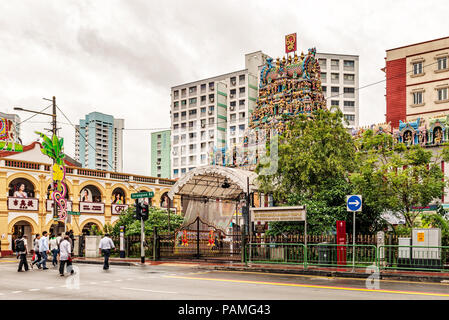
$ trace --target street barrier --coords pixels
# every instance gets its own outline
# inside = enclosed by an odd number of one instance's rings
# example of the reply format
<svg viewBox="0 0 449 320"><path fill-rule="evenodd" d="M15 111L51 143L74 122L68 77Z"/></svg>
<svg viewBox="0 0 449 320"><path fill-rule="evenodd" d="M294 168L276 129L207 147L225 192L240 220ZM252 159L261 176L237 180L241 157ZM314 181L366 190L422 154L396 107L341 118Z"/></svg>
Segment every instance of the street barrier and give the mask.
<svg viewBox="0 0 449 320"><path fill-rule="evenodd" d="M410 246L388 245L381 245L378 249L378 267L382 269L409 270L432 271L449 271L449 246Z"/></svg>
<svg viewBox="0 0 449 320"><path fill-rule="evenodd" d="M304 264L305 248L304 244L284 243L249 243L247 253L248 262L259 263L273 263L296 264Z"/></svg>

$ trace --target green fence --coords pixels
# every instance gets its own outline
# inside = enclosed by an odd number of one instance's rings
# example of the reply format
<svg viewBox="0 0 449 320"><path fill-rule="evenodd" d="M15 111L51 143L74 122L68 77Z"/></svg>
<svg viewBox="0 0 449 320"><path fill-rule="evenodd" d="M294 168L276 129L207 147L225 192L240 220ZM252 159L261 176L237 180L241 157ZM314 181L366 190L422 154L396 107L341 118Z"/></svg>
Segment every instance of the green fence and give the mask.
<svg viewBox="0 0 449 320"><path fill-rule="evenodd" d="M375 245L354 245L347 244L343 245L339 244L307 244L307 252L306 265L325 266L329 266L336 267L334 266L347 267L366 267L370 265L375 265L377 261L377 249Z"/></svg>
<svg viewBox="0 0 449 320"><path fill-rule="evenodd" d="M295 243L268 243L264 244L260 243L248 243L248 250L246 255L248 262L263 263L274 263L297 264L304 264L305 248L305 244Z"/></svg>
<svg viewBox="0 0 449 320"><path fill-rule="evenodd" d="M378 247L378 268L383 269L410 270L435 271L449 271L449 246L409 246L387 245L383 245Z"/></svg>

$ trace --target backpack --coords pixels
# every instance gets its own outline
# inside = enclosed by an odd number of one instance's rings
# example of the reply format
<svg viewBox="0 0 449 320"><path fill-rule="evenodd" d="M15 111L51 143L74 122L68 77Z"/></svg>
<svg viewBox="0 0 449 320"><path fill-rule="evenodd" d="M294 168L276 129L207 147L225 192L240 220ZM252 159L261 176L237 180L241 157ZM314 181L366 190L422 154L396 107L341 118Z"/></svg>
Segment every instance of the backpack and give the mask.
<svg viewBox="0 0 449 320"><path fill-rule="evenodd" d="M19 252L24 252L25 250L25 245L23 239L21 239L17 241L16 246L16 251Z"/></svg>

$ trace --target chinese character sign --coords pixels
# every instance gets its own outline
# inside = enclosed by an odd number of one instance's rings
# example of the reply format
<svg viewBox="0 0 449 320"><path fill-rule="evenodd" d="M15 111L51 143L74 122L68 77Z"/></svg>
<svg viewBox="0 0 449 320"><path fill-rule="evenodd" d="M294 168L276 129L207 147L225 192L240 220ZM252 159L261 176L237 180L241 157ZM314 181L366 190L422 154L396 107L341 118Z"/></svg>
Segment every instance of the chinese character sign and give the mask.
<svg viewBox="0 0 449 320"><path fill-rule="evenodd" d="M297 50L297 44L296 33L294 33L285 36L285 51L286 53L293 52Z"/></svg>

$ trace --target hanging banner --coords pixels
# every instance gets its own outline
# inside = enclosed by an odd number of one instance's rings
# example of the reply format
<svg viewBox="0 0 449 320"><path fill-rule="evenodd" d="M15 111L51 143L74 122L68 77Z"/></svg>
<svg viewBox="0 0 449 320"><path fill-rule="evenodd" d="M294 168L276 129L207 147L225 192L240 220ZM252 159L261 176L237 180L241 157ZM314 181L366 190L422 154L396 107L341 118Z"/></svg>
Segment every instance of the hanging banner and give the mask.
<svg viewBox="0 0 449 320"><path fill-rule="evenodd" d="M8 197L8 210L30 211L37 211L39 208L39 200L34 198L26 198Z"/></svg>
<svg viewBox="0 0 449 320"><path fill-rule="evenodd" d="M79 205L79 212L84 213L104 213L105 204L104 203L84 202L80 202Z"/></svg>
<svg viewBox="0 0 449 320"><path fill-rule="evenodd" d="M112 204L111 207L111 213L114 214L120 214L127 210L129 206L129 205L116 204Z"/></svg>
<svg viewBox="0 0 449 320"><path fill-rule="evenodd" d="M46 209L47 211L51 211L52 213L53 209L54 203L53 205L53 200L46 200ZM68 201L66 202L67 204L67 211L72 211L72 201Z"/></svg>
<svg viewBox="0 0 449 320"><path fill-rule="evenodd" d="M294 33L285 36L285 51L288 55L289 52L293 52L297 50L297 42L296 33Z"/></svg>

